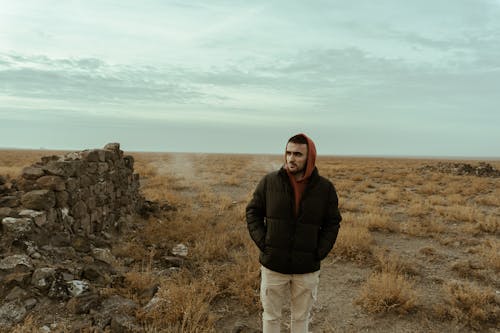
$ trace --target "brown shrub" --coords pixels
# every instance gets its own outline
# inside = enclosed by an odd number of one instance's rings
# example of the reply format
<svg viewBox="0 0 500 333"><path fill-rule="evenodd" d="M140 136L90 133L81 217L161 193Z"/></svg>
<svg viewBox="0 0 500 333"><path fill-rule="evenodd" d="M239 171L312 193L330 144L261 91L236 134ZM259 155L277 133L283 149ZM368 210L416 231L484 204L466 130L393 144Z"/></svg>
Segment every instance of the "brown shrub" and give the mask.
<svg viewBox="0 0 500 333"><path fill-rule="evenodd" d="M430 211L428 203L422 201L412 200L411 204L409 206L406 211L409 216L414 217L422 217L426 216L429 212Z"/></svg>
<svg viewBox="0 0 500 333"><path fill-rule="evenodd" d="M496 234L500 233L500 218L496 216L492 215L487 215L483 217L485 218L477 222L476 226L478 230L479 230L486 233Z"/></svg>
<svg viewBox="0 0 500 333"><path fill-rule="evenodd" d="M406 234L414 236L434 236L443 233L447 230L446 225L436 218L428 217L419 219L413 219L406 223L402 230Z"/></svg>
<svg viewBox="0 0 500 333"><path fill-rule="evenodd" d="M393 187L389 189L388 189L386 193L385 194L385 201L391 203L397 203L401 201L402 199L402 193L400 188Z"/></svg>
<svg viewBox="0 0 500 333"><path fill-rule="evenodd" d="M436 313L441 317L456 320L476 329L480 329L484 324L497 324L500 319L500 308L495 299L495 291L490 288L479 287L471 283L462 283L454 281L447 283L443 286L444 300L444 304L440 304L435 307Z"/></svg>
<svg viewBox="0 0 500 333"><path fill-rule="evenodd" d="M489 276L488 271L484 268L487 268L482 263L475 260L460 260L452 263L451 269L457 273L459 277L466 279L472 278L478 280L485 281L489 281Z"/></svg>
<svg viewBox="0 0 500 333"><path fill-rule="evenodd" d="M399 225L393 221L391 217L386 213L380 209L376 209L375 212L369 213L361 214L357 217L360 224L365 226L371 231L382 231L395 232L399 231Z"/></svg>
<svg viewBox="0 0 500 333"><path fill-rule="evenodd" d="M145 324L171 332L213 332L216 319L215 315L210 311L210 305L219 291L215 282L217 278L209 271L205 272L206 274L196 278L188 270L182 270L160 284L160 288L156 295L157 303L147 311L141 311L138 316Z"/></svg>
<svg viewBox="0 0 500 333"><path fill-rule="evenodd" d="M376 268L381 272L393 273L397 274L410 275L419 275L419 265L414 261L410 261L403 258L397 254L391 253L386 249L378 249L374 251L374 256L376 264Z"/></svg>
<svg viewBox="0 0 500 333"><path fill-rule="evenodd" d="M341 197L339 204L339 209L343 212L359 212L361 208L359 203L358 200L352 200L342 199Z"/></svg>
<svg viewBox="0 0 500 333"><path fill-rule="evenodd" d="M495 207L499 207L500 205L500 198L498 194L499 193L495 194L490 194L482 196L477 197L475 200L476 203L482 205Z"/></svg>
<svg viewBox="0 0 500 333"><path fill-rule="evenodd" d="M427 183L423 185L418 189L420 194L428 195L439 194L440 192L440 188L436 184L431 182L432 183Z"/></svg>
<svg viewBox="0 0 500 333"><path fill-rule="evenodd" d="M455 204L450 206L446 207L439 206L435 207L435 211L445 218L451 222L475 222L483 219L483 214L478 211L477 207L457 204Z"/></svg>
<svg viewBox="0 0 500 333"><path fill-rule="evenodd" d="M374 241L367 228L363 226L357 226L347 223L343 223L333 250L334 255L338 256L344 259L358 261L363 261L371 257L371 247Z"/></svg>
<svg viewBox="0 0 500 333"><path fill-rule="evenodd" d="M481 258L480 263L486 267L492 268L494 270L498 272L500 271L500 240L496 240L492 239L493 240L488 240L484 241L476 247L471 248L468 252L476 254Z"/></svg>
<svg viewBox="0 0 500 333"><path fill-rule="evenodd" d="M417 293L413 288L413 284L402 275L392 272L383 271L374 273L370 276L362 288L359 297L355 302L368 312L372 313L391 312L393 311L402 314L408 313L416 308L417 304Z"/></svg>

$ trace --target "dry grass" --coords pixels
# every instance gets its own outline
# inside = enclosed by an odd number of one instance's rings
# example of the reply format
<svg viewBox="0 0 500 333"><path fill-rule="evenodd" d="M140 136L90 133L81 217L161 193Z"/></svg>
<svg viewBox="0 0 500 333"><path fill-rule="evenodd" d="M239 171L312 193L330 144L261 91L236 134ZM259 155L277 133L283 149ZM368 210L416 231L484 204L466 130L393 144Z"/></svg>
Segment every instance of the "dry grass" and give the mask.
<svg viewBox="0 0 500 333"><path fill-rule="evenodd" d="M391 271L374 272L362 287L359 297L355 302L370 313L394 312L404 314L409 312L415 309L418 303L418 296L412 283L402 275Z"/></svg>
<svg viewBox="0 0 500 333"><path fill-rule="evenodd" d="M215 283L216 277L212 275L210 271L205 272L206 275L195 278L188 270L183 270L173 275L170 279L162 281L156 297L155 303L146 311L139 312L139 316L143 321L147 322L149 327L173 332L216 332L212 328L217 318L210 310L210 305L217 295L218 289Z"/></svg>
<svg viewBox="0 0 500 333"><path fill-rule="evenodd" d="M483 265L492 269L498 273L500 272L500 240L496 239L488 239L477 246L470 249L469 252L475 254L480 258L479 262Z"/></svg>
<svg viewBox="0 0 500 333"><path fill-rule="evenodd" d="M374 212L361 214L355 217L358 219L360 225L366 226L370 231L382 231L395 232L399 231L399 225L393 221L390 215L380 209L374 208Z"/></svg>
<svg viewBox="0 0 500 333"><path fill-rule="evenodd" d="M436 218L426 217L427 218L415 219L410 219L405 225L402 229L403 233L413 236L422 236L439 237L440 234L444 233L447 229L446 225Z"/></svg>
<svg viewBox="0 0 500 333"><path fill-rule="evenodd" d="M422 218L430 213L429 205L430 206L428 202L424 201L422 201L414 200L409 206L407 209L406 214L407 212L408 216L414 217L418 217Z"/></svg>
<svg viewBox="0 0 500 333"><path fill-rule="evenodd" d="M487 215L476 224L478 229L483 232L487 233L496 234L498 235L500 232L500 217L498 216L491 215Z"/></svg>
<svg viewBox="0 0 500 333"><path fill-rule="evenodd" d="M393 273L408 276L414 276L419 275L419 265L413 260L405 259L399 255L395 253L390 253L389 249L380 249L380 248L374 251L374 257L376 261L376 267L378 271L382 272Z"/></svg>
<svg viewBox="0 0 500 333"><path fill-rule="evenodd" d="M479 287L473 283L452 281L447 283L443 286L444 303L436 306L435 310L438 316L455 320L476 329L481 329L484 324L498 324L500 317L500 308L495 298L495 291L490 288Z"/></svg>
<svg viewBox="0 0 500 333"><path fill-rule="evenodd" d="M333 253L337 256L347 260L360 261L365 261L371 258L372 246L374 244L374 240L369 231L365 226L359 226L348 223L348 216L343 216L347 221L343 223L338 236L337 241L334 247Z"/></svg>

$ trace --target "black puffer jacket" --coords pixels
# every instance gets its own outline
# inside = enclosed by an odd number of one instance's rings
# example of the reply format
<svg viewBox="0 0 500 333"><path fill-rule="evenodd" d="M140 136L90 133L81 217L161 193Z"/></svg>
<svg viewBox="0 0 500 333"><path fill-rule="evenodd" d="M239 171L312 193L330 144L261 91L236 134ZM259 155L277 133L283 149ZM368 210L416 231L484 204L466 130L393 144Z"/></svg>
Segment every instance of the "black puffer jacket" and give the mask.
<svg viewBox="0 0 500 333"><path fill-rule="evenodd" d="M338 198L333 184L326 178L320 176L316 167L312 173L308 184L302 196L298 217L294 213L294 193L286 171L282 167L280 170L266 175L257 186L252 199L246 207L246 216L248 229L252 238L261 251L260 256L260 263L268 269L285 274L299 274L313 272L320 269L320 261L326 257L332 248L336 240L342 218L338 209Z"/></svg>

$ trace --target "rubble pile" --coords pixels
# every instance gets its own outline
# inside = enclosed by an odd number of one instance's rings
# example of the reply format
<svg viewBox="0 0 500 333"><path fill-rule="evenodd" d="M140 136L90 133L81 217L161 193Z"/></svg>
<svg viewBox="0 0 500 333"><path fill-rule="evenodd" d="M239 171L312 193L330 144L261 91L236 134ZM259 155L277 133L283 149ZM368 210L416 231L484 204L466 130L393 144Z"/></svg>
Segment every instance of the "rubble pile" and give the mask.
<svg viewBox="0 0 500 333"><path fill-rule="evenodd" d="M132 156L124 156L119 143L110 143L103 148L70 153L64 156L46 156L41 161L23 169L21 177L10 181L0 175L0 331L10 328L24 319L30 311L63 306L64 310L76 315L91 314L85 321L80 323L81 327L87 327L91 324L102 328L110 326L118 331L134 328L135 323L126 315L136 306L132 301L116 297L102 298L95 286L110 286L123 277L115 271L115 258L110 250L113 237L123 227L131 223L132 217L142 209L144 199L139 192L139 175L133 172L134 160ZM44 331L51 332L50 319L57 319L57 311L46 313L47 321ZM118 308L126 308L119 316L113 316Z"/></svg>
<svg viewBox="0 0 500 333"><path fill-rule="evenodd" d="M480 162L476 165L472 165L467 163L449 162L438 162L437 164L431 165L425 165L418 170L423 171L434 171L456 175L469 175L483 177L500 177L500 170L495 169L491 164L484 162Z"/></svg>

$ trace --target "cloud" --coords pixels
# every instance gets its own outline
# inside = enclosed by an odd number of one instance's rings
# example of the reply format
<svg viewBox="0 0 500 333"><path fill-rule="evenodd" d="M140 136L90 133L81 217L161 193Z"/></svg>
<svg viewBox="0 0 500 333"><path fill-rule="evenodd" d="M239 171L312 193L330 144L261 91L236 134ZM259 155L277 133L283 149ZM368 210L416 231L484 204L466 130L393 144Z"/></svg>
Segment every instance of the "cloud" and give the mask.
<svg viewBox="0 0 500 333"><path fill-rule="evenodd" d="M72 59L53 59L43 56L35 56L3 55L0 70L0 79L3 83L0 89L1 95L80 102L82 101L98 103L106 102L124 104L129 102L154 101L166 100L170 102L181 103L201 98L200 92L189 88L169 79L169 72L161 73L155 67L136 68L108 65L104 61L94 58Z"/></svg>

